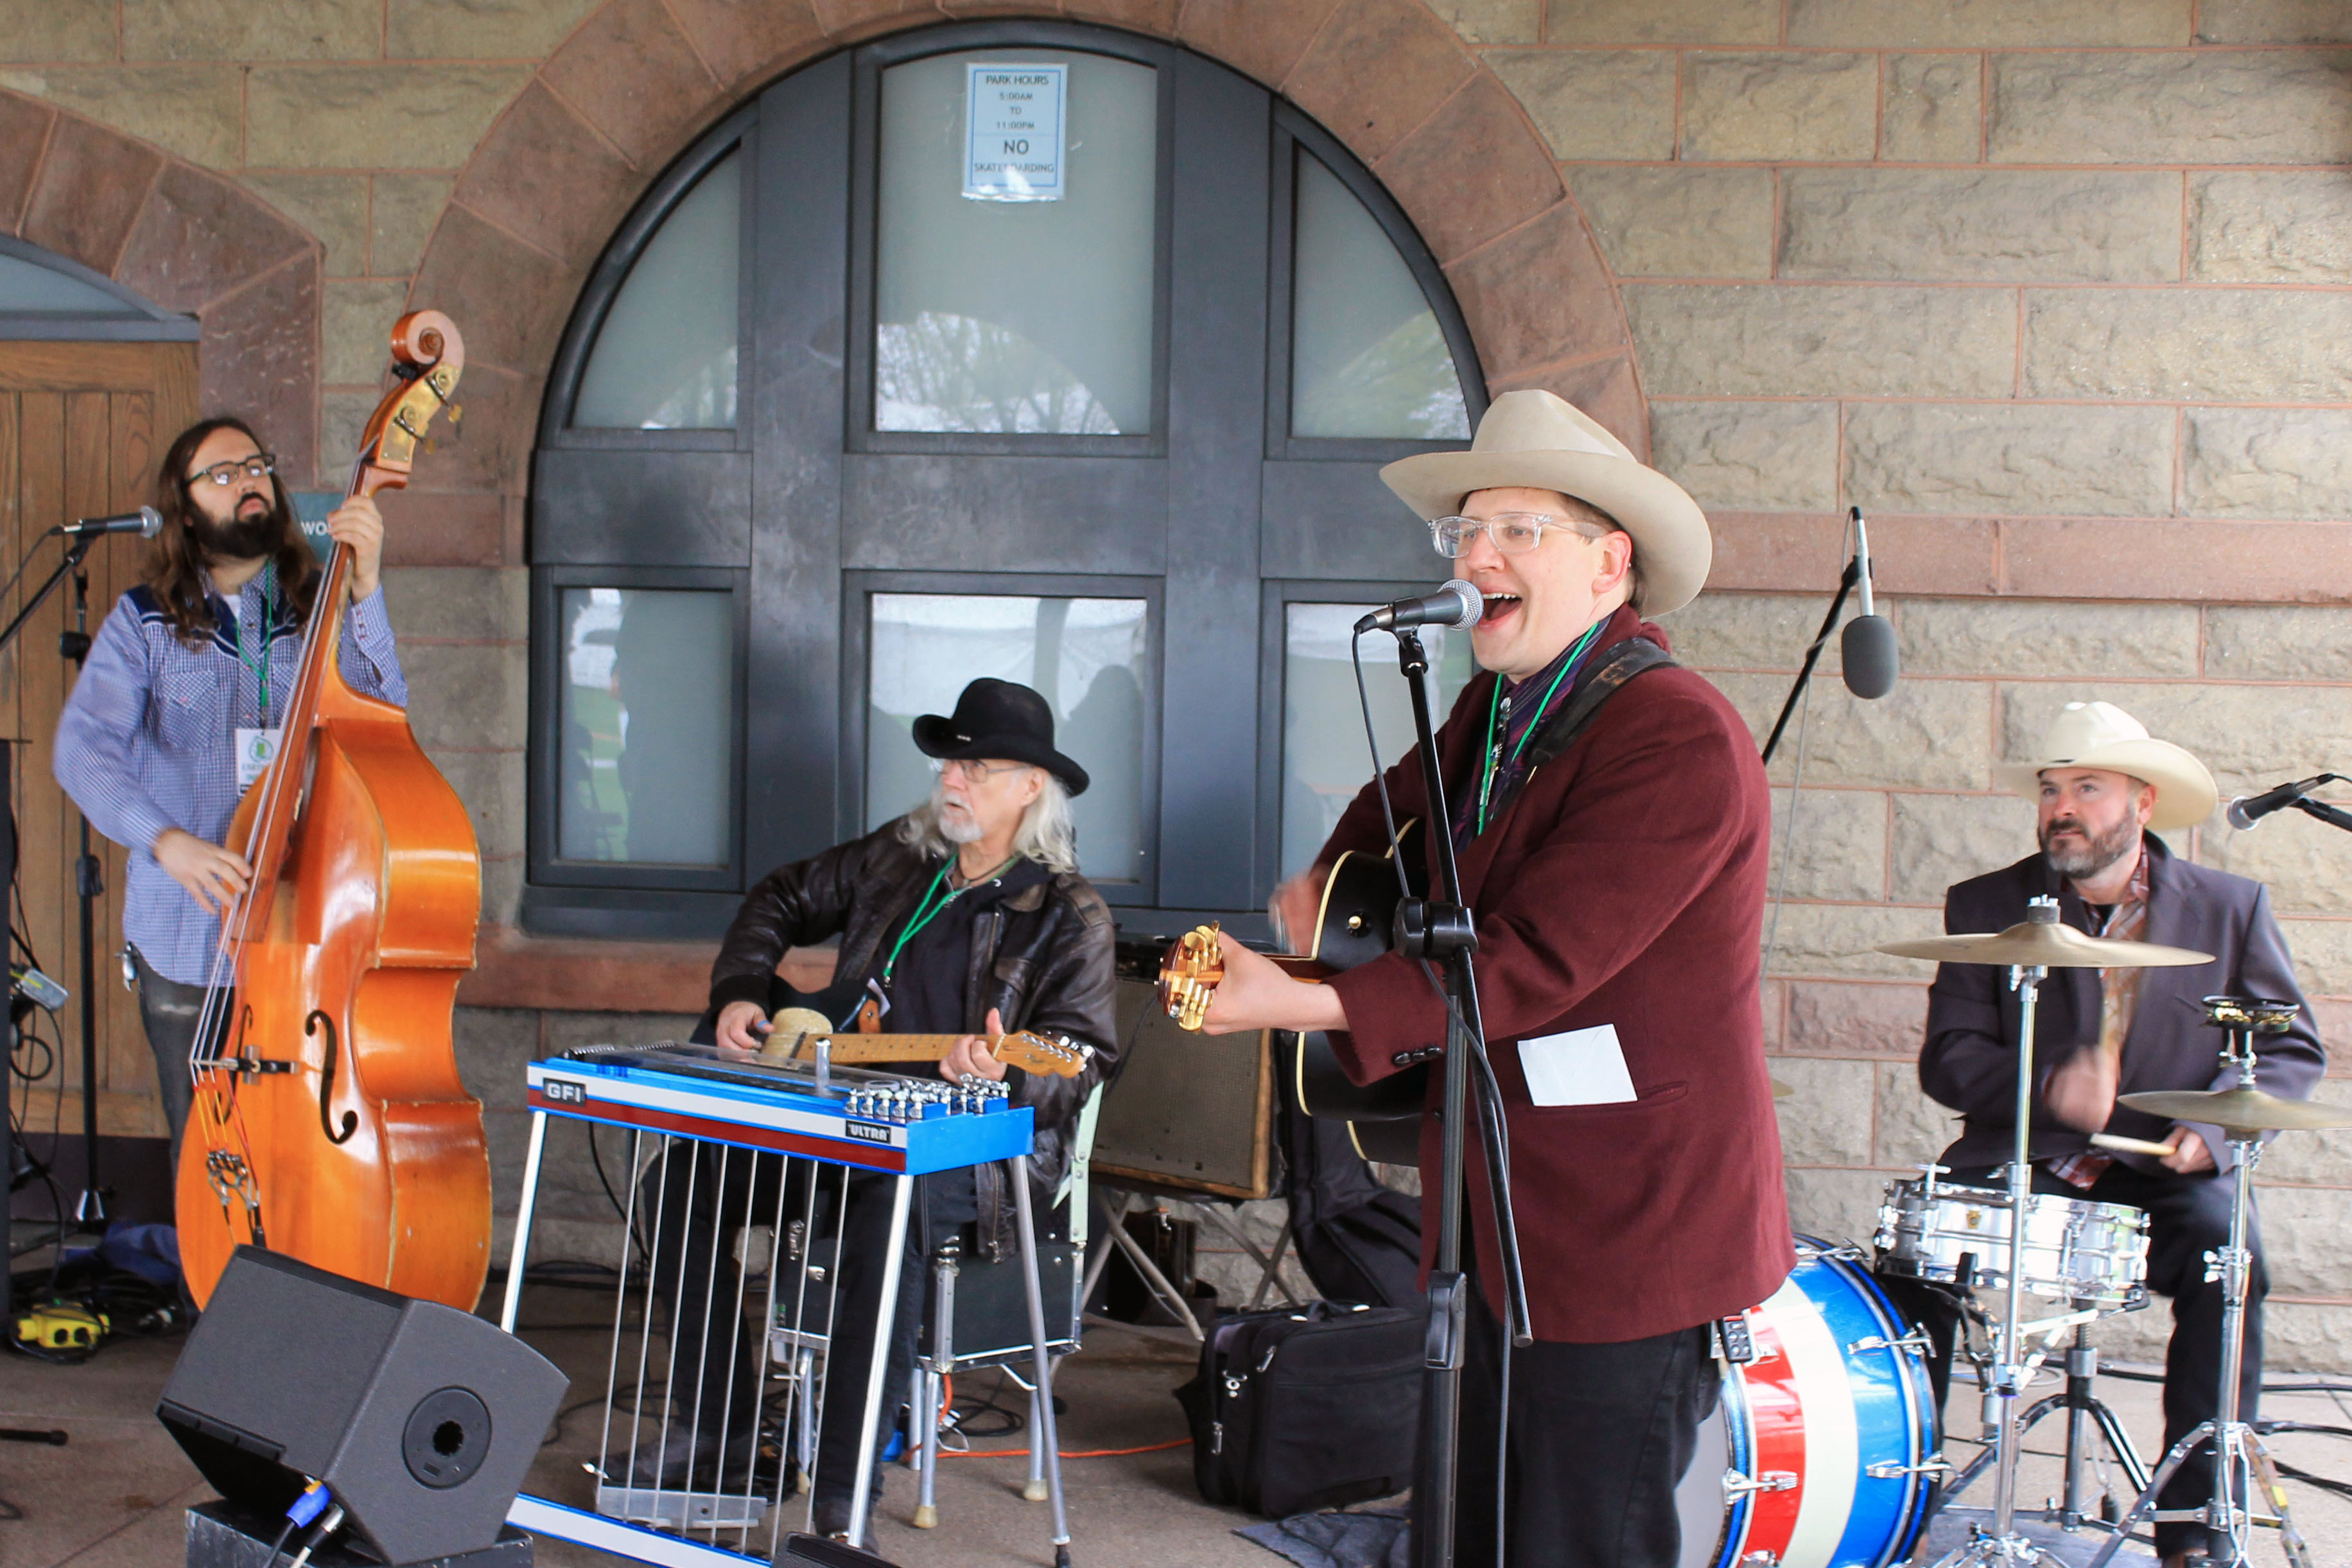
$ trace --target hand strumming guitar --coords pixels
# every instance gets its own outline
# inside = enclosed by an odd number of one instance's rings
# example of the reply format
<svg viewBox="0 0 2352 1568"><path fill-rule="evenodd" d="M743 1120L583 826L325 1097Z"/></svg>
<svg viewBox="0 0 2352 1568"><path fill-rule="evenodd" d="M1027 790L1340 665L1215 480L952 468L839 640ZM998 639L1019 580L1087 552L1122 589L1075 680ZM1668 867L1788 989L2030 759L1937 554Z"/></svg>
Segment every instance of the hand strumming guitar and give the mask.
<svg viewBox="0 0 2352 1568"><path fill-rule="evenodd" d="M940 1064L940 1076L947 1082L958 1084L965 1075L974 1075L992 1081L1003 1081L1006 1071L1005 1064L995 1058L988 1037L967 1035L958 1038ZM1000 1010L992 1007L985 1021L989 1037L1002 1036L1004 1032Z"/></svg>
<svg viewBox="0 0 2352 1568"><path fill-rule="evenodd" d="M1202 1024L1202 1032L1216 1035L1270 1028L1287 1030L1344 1030L1349 1027L1342 1002L1331 986L1296 980L1271 961L1252 950L1229 932L1217 933L1226 968Z"/></svg>

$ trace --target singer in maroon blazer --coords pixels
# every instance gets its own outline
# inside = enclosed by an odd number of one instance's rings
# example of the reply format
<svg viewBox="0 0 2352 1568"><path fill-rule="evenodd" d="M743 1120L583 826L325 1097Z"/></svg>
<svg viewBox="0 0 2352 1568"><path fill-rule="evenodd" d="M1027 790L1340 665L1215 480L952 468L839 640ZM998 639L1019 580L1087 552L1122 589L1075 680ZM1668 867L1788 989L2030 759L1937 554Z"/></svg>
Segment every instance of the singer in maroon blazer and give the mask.
<svg viewBox="0 0 2352 1568"><path fill-rule="evenodd" d="M1748 729L1722 694L1700 676L1671 665L1639 673L1616 692L1561 755L1538 767L1462 856L1459 874L1478 930L1478 988L1494 1069L1507 1104L1516 1213L1537 1339L1574 1342L1618 1342L1688 1328L1761 1302L1794 1268L1777 1126L1763 1053L1759 982L1770 816L1767 781ZM1360 1083L1394 1073L1396 1057L1444 1040L1444 1008L1416 962L1392 953L1333 978L1354 1033L1332 1037L1343 1066ZM1618 1104L1544 1108L1531 1103L1516 1042L1602 1025L1614 1026L1638 1100ZM1478 754L1496 676L1485 673L1465 689L1437 738L1450 805L1476 786ZM1482 1149L1467 1145L1479 1282L1489 1301L1501 1300L1491 1194ZM1369 784L1339 821L1320 858L1385 847L1380 800ZM1416 747L1387 773L1398 821L1428 816ZM1612 647L1638 634L1665 647L1665 634L1622 606L1606 622L1583 670L1599 668ZM1423 1169L1438 1168L1440 1075L1432 1073L1432 1114L1423 1122ZM1423 1268L1434 1258L1436 1183L1424 1182Z"/></svg>

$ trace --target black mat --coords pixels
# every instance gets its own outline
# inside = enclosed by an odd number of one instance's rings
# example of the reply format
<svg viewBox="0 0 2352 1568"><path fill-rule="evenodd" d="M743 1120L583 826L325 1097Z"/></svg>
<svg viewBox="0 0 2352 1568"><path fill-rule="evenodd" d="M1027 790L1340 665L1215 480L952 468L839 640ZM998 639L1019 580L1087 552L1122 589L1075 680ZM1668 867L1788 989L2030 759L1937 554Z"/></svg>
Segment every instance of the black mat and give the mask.
<svg viewBox="0 0 2352 1568"><path fill-rule="evenodd" d="M1367 1510L1302 1514L1278 1521L1237 1529L1234 1533L1261 1545L1301 1568L1408 1568L1409 1521L1402 1510Z"/></svg>
<svg viewBox="0 0 2352 1568"><path fill-rule="evenodd" d="M1942 1510L1931 1521L1909 1563L1921 1568L1937 1563L1949 1552L1966 1544L1975 1525L1990 1526L1991 1510L1957 1506ZM2108 1532L2091 1526L2068 1533L2056 1525L2021 1515L2015 1521L2016 1531L2074 1568L2087 1564L2108 1540ZM2123 1568L2149 1568L2158 1561L2149 1548L2137 1542L2126 1542L2110 1562Z"/></svg>

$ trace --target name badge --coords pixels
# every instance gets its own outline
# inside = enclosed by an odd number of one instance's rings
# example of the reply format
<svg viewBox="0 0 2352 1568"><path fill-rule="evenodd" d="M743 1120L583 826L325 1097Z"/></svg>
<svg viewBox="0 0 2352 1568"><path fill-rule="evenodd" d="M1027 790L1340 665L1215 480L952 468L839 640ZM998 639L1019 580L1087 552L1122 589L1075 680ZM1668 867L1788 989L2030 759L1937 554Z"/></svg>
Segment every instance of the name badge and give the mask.
<svg viewBox="0 0 2352 1568"><path fill-rule="evenodd" d="M241 791L250 786L263 774L278 754L283 731L279 728L239 727L236 732L236 751L237 769L237 786Z"/></svg>

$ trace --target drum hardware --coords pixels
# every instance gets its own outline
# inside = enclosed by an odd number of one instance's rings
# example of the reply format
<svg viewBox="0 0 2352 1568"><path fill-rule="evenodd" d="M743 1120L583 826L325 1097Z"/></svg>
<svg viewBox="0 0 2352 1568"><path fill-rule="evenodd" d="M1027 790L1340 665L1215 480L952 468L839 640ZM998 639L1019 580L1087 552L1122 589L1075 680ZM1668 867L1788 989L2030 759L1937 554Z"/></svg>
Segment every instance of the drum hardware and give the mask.
<svg viewBox="0 0 2352 1568"><path fill-rule="evenodd" d="M1912 1476L1949 1474L1957 1468L1938 1456L1909 1466L1888 1461L1881 1461L1865 1467L1864 1473L1874 1479L1895 1479Z"/></svg>
<svg viewBox="0 0 2352 1568"><path fill-rule="evenodd" d="M1931 1354L1935 1348L1932 1339L1924 1329L1915 1329L1910 1333L1893 1339L1873 1335L1853 1342L1845 1347L1849 1354L1875 1350L1906 1350L1923 1355Z"/></svg>
<svg viewBox="0 0 2352 1568"><path fill-rule="evenodd" d="M2008 966L2010 988L2018 994L2020 1012L2013 1154L2007 1167L2008 1258L1997 1348L1985 1388L1992 1435L1996 1489L1990 1530L1978 1529L1969 1542L1943 1558L1935 1568L2061 1562L2016 1530L2017 1479L2021 1443L2018 1405L2032 1368L2021 1360L2028 1229L2032 1218L2030 1141L2035 1081L2033 1058L2039 988L2052 968L2183 966L2211 962L2212 955L2154 944L2093 938L2061 923L2057 899L2041 896L2028 900L2028 919L1997 933L1964 934L1885 944L1876 951L1898 956ZM2099 1561L2111 1557L2122 1536L2109 1540Z"/></svg>
<svg viewBox="0 0 2352 1568"><path fill-rule="evenodd" d="M2264 1131L2352 1126L2352 1110L2315 1102L2282 1100L2257 1088L2254 1036L2285 1032L2300 1005L2270 1000L2210 996L2204 999L2209 1024L2225 1030L2221 1063L2238 1073L2237 1085L2219 1091L2150 1091L2120 1096L2118 1103L2150 1114L2221 1128L2234 1158L2230 1237L2215 1261L2223 1289L2222 1362L2216 1415L2181 1437L2149 1477L2115 1534L2087 1567L2105 1568L2127 1531L2142 1521L2202 1522L2210 1533L2209 1568L2244 1568L2248 1530L2256 1521L2251 1507L2255 1470L2270 1467L2269 1455L2250 1424L2239 1419L2239 1386L2243 1359L2245 1300L2252 1258L2247 1240L2252 1176L2261 1156ZM2210 1439L2215 1480L2211 1499L2201 1510L2164 1510L2155 1507L2161 1487ZM2273 1522L2291 1531L2282 1495L2273 1490L2281 1512Z"/></svg>
<svg viewBox="0 0 2352 1568"><path fill-rule="evenodd" d="M1800 1485L1800 1478L1792 1472L1769 1471L1751 1479L1736 1470L1727 1470L1722 1477L1722 1489L1727 1506L1742 1496L1792 1490Z"/></svg>

